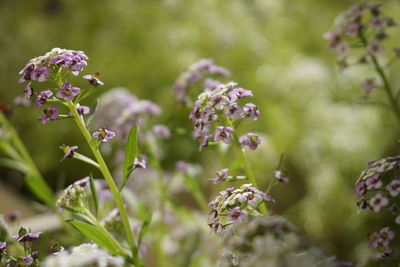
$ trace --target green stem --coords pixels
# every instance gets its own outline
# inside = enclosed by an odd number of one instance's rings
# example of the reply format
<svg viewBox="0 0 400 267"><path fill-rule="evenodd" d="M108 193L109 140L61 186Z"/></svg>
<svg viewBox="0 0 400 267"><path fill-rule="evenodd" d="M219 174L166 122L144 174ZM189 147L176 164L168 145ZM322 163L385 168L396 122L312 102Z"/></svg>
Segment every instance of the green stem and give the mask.
<svg viewBox="0 0 400 267"><path fill-rule="evenodd" d="M380 77L384 86L387 96L392 107L392 109L400 125L400 110L395 96L393 92L393 90L383 69L379 63L376 57L376 56L371 53L369 53L369 55L371 59L375 69ZM367 41L363 33L360 33L359 36L365 48L367 48Z"/></svg>
<svg viewBox="0 0 400 267"><path fill-rule="evenodd" d="M99 165L100 170L102 173L114 197L115 202L119 211L124 229L126 233L128 242L132 249L135 248L135 244L133 234L126 211L124 207L123 201L119 190L99 150L97 147L91 144L92 137L86 127L82 117L78 113L74 104L70 100L66 104L72 113L75 121L91 149Z"/></svg>
<svg viewBox="0 0 400 267"><path fill-rule="evenodd" d="M117 240L111 234L97 219L89 210L85 210L85 214L96 227L102 232L106 235L113 244L120 252L123 255L121 256L127 257L128 255L125 250Z"/></svg>
<svg viewBox="0 0 400 267"><path fill-rule="evenodd" d="M233 129L233 141L234 145L239 152L242 159L247 177L253 185L254 187L258 188L257 183L250 165L250 163L245 152L242 148L237 135L235 127L229 118L225 116L225 120L228 126ZM261 209L262 214L267 215L268 213L265 203L266 202L262 202L260 206L260 211Z"/></svg>

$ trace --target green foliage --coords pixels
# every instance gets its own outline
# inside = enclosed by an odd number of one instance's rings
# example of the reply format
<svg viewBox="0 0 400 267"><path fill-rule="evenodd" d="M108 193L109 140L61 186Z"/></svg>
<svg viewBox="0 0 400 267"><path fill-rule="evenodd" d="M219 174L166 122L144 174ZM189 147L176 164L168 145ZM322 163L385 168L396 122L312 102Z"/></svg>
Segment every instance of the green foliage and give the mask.
<svg viewBox="0 0 400 267"><path fill-rule="evenodd" d="M131 129L128 136L127 142L125 148L125 156L123 168L123 183L125 184L129 178L129 177L133 170L134 159L139 156L138 143L138 125L135 124Z"/></svg>

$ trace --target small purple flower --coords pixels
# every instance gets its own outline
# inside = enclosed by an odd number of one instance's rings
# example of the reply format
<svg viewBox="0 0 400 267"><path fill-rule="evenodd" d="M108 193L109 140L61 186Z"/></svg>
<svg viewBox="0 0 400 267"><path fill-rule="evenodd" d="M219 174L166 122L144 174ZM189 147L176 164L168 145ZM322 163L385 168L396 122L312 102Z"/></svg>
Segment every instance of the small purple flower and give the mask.
<svg viewBox="0 0 400 267"><path fill-rule="evenodd" d="M400 215L398 215L395 219L395 223L399 225L400 225Z"/></svg>
<svg viewBox="0 0 400 267"><path fill-rule="evenodd" d="M81 115L85 115L89 114L90 110L91 109L87 106L82 105L78 104L77 103L76 108L77 112Z"/></svg>
<svg viewBox="0 0 400 267"><path fill-rule="evenodd" d="M100 85L104 85L104 83L98 78L98 74L96 75L86 75L82 77L87 80L88 80L89 84L95 86Z"/></svg>
<svg viewBox="0 0 400 267"><path fill-rule="evenodd" d="M346 26L345 33L349 36L353 36L351 37L357 36L357 35L359 32L361 28L360 24L356 23L351 23Z"/></svg>
<svg viewBox="0 0 400 267"><path fill-rule="evenodd" d="M34 233L28 233L21 235L14 236L17 242L28 242L33 241L37 239L38 239L41 234L41 232L36 232Z"/></svg>
<svg viewBox="0 0 400 267"><path fill-rule="evenodd" d="M170 131L165 125L161 124L158 124L153 126L153 132L155 135L156 136L162 138L169 138L171 134Z"/></svg>
<svg viewBox="0 0 400 267"><path fill-rule="evenodd" d="M380 231L379 235L380 233L379 243L386 247L389 246L390 241L395 238L395 234L389 227L385 227Z"/></svg>
<svg viewBox="0 0 400 267"><path fill-rule="evenodd" d="M234 102L233 102L229 104L229 105L225 110L224 114L230 118L232 121L240 116L241 116L243 110L242 107L241 107Z"/></svg>
<svg viewBox="0 0 400 267"><path fill-rule="evenodd" d="M34 80L39 81L37 82L42 82L46 81L47 77L49 73L49 69L40 65L35 67L31 74L31 79Z"/></svg>
<svg viewBox="0 0 400 267"><path fill-rule="evenodd" d="M90 179L89 177L85 177L81 179L74 182L73 185L75 186L86 187L86 185L88 185Z"/></svg>
<svg viewBox="0 0 400 267"><path fill-rule="evenodd" d="M103 142L107 142L112 139L115 135L115 133L104 128L100 128L100 129L92 134L92 137L94 137L98 139Z"/></svg>
<svg viewBox="0 0 400 267"><path fill-rule="evenodd" d="M375 212L379 212L383 207L388 205L389 204L389 200L381 193L376 193L369 201L369 203L374 211Z"/></svg>
<svg viewBox="0 0 400 267"><path fill-rule="evenodd" d="M370 54L375 55L379 54L380 53L384 50L384 48L380 43L380 42L376 40L374 41L369 44L368 44L367 48Z"/></svg>
<svg viewBox="0 0 400 267"><path fill-rule="evenodd" d="M218 110L222 110L229 102L229 98L225 96L222 94L216 94L212 96L210 100L211 104Z"/></svg>
<svg viewBox="0 0 400 267"><path fill-rule="evenodd" d="M6 220L9 222L13 222L17 220L17 219L20 215L20 212L17 210L13 211L10 215L9 213L6 217Z"/></svg>
<svg viewBox="0 0 400 267"><path fill-rule="evenodd" d="M240 209L240 207L235 207L229 211L227 216L233 220L234 221L242 220L243 218L247 217L247 211L245 210Z"/></svg>
<svg viewBox="0 0 400 267"><path fill-rule="evenodd" d="M378 174L376 174L366 179L366 182L367 190L376 189L381 187L382 185L382 181L380 179L380 175Z"/></svg>
<svg viewBox="0 0 400 267"><path fill-rule="evenodd" d="M14 104L18 106L29 106L31 105L31 101L28 99L22 96L18 96L14 98Z"/></svg>
<svg viewBox="0 0 400 267"><path fill-rule="evenodd" d="M0 254L4 252L6 249L7 243L5 242L0 242Z"/></svg>
<svg viewBox="0 0 400 267"><path fill-rule="evenodd" d="M242 88L234 88L228 95L231 101L236 101L238 99L250 96L253 96L253 94L251 90L247 90Z"/></svg>
<svg viewBox="0 0 400 267"><path fill-rule="evenodd" d="M40 107L42 105L46 103L47 99L53 95L53 93L49 90L45 90L47 91L43 91L39 92L35 101L35 105L36 107Z"/></svg>
<svg viewBox="0 0 400 267"><path fill-rule="evenodd" d="M366 184L364 180L359 181L356 185L356 194L360 196L365 194L367 189Z"/></svg>
<svg viewBox="0 0 400 267"><path fill-rule="evenodd" d="M394 179L385 187L388 192L389 192L392 197L396 197L397 196L400 194L400 179Z"/></svg>
<svg viewBox="0 0 400 267"><path fill-rule="evenodd" d="M31 82L30 82L28 83L27 83L24 89L24 93L25 97L29 99L34 93L34 91L32 87L31 86Z"/></svg>
<svg viewBox="0 0 400 267"><path fill-rule="evenodd" d="M192 164L184 161L179 160L181 161L177 161L175 165L177 169L187 174L190 174L192 171L194 167Z"/></svg>
<svg viewBox="0 0 400 267"><path fill-rule="evenodd" d="M232 140L233 129L229 127L219 126L215 128L214 140L215 142L222 141L227 144L230 144Z"/></svg>
<svg viewBox="0 0 400 267"><path fill-rule="evenodd" d="M43 110L42 116L41 118L41 122L44 124L48 122L57 118L58 114L57 106L51 106L48 108Z"/></svg>
<svg viewBox="0 0 400 267"><path fill-rule="evenodd" d="M244 105L243 110L243 116L251 119L256 120L259 118L260 114L260 112L257 106L251 103L248 103Z"/></svg>
<svg viewBox="0 0 400 267"><path fill-rule="evenodd" d="M71 87L73 86L69 83L64 83L61 87L56 93L56 95L57 97L65 100L66 101L71 101L73 100L75 96L79 94L81 90L77 87Z"/></svg>
<svg viewBox="0 0 400 267"><path fill-rule="evenodd" d="M19 257L17 260L17 265L15 266L31 266L33 263L34 262L32 257L28 256L26 257Z"/></svg>
<svg viewBox="0 0 400 267"><path fill-rule="evenodd" d="M369 23L374 27L377 29L381 29L384 25L384 20L378 17L373 17L370 21Z"/></svg>
<svg viewBox="0 0 400 267"><path fill-rule="evenodd" d="M279 170L275 170L277 171L274 171L274 177L279 181L284 183L288 183L289 182L289 178L285 176L284 177L283 171Z"/></svg>
<svg viewBox="0 0 400 267"><path fill-rule="evenodd" d="M226 168L220 171L216 172L216 176L213 181L213 184L218 184L226 180L228 176L228 169Z"/></svg>
<svg viewBox="0 0 400 267"><path fill-rule="evenodd" d="M218 211L214 209L212 210L211 210L208 216L208 222L209 224L213 222L218 216Z"/></svg>
<svg viewBox="0 0 400 267"><path fill-rule="evenodd" d="M65 154L64 155L61 160L62 161L66 159L67 158L72 158L74 154L74 152L77 148L78 150L78 146L64 146L63 150Z"/></svg>
<svg viewBox="0 0 400 267"><path fill-rule="evenodd" d="M146 169L147 164L147 160L145 156L143 155L140 156L134 159L134 161L133 165L135 169Z"/></svg>
<svg viewBox="0 0 400 267"><path fill-rule="evenodd" d="M257 134L253 133L247 133L247 134L240 137L239 140L240 143L243 148L247 146L249 149L254 150L258 147L259 144L261 144L261 140Z"/></svg>
<svg viewBox="0 0 400 267"><path fill-rule="evenodd" d="M22 83L26 81L31 80L31 76L32 72L35 68L35 65L30 60L25 66L19 73L19 74L23 76L19 79L19 83Z"/></svg>
<svg viewBox="0 0 400 267"><path fill-rule="evenodd" d="M214 220L211 224L209 224L210 229L211 227L211 231L217 234L221 233L222 231L222 224L221 224L219 219Z"/></svg>

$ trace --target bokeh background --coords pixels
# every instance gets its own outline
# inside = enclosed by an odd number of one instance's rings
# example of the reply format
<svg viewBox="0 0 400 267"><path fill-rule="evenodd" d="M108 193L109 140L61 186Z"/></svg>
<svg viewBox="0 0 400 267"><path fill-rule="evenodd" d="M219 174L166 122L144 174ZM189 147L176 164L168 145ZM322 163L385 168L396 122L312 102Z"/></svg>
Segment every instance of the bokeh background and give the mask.
<svg viewBox="0 0 400 267"><path fill-rule="evenodd" d="M83 50L90 58L86 73L100 72L105 85L88 103L110 88L123 86L139 97L153 101L162 106L163 112L157 121L172 127L192 128L187 113L176 104L172 87L176 78L193 62L202 58L211 58L218 64L232 70L231 78L243 87L254 91L254 101L261 109L261 118L256 122L248 122L245 126L264 135L261 149L250 153L258 181L265 187L271 179L281 154L285 154L284 168L289 172L290 182L272 192L277 201L271 208L275 214L283 214L331 254L347 260L362 259L367 244L366 233L375 231L376 223L383 223L385 219L357 213L354 183L369 160L396 154L398 150L398 130L391 112L382 105L364 102L359 84L370 73L365 69L358 68L343 72L337 71L335 54L328 50L321 35L330 29L336 15L357 1L305 0L114 0L37 0L33 1L1 0L0 5L0 101L12 104L15 97L22 94L23 88L18 82L18 72L30 58L43 54L54 47ZM77 144L83 152L89 151L71 120L42 125L39 121L40 109L14 107L10 117L44 176L54 189L61 188L70 181L86 176L88 171L82 163L71 161L59 162L62 152L57 148L62 144ZM205 168L204 179L210 178L218 167L213 151L198 152L197 145L188 135L175 134L164 145L163 168L173 170L177 160L197 162ZM17 172L0 167L1 183L6 192L14 192L19 198L29 202L35 199L23 185L23 177ZM400 11L398 1L386 0L383 10L396 19ZM0 213L9 212L14 201L4 193L0 195ZM205 191L209 200L220 189L207 182ZM373 103L385 101L383 92L372 93ZM400 42L399 29L391 29L392 43ZM393 67L391 80L398 85L395 74L400 70L397 62Z"/></svg>

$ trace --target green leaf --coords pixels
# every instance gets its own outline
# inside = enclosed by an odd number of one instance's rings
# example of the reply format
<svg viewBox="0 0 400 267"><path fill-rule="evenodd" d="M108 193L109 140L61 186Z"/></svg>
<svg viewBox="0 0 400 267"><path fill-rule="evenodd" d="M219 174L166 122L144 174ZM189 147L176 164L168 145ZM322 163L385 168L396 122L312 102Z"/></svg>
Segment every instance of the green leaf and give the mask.
<svg viewBox="0 0 400 267"><path fill-rule="evenodd" d="M138 137L138 127L139 126L135 125L130 130L127 142L125 149L125 157L123 169L123 183L125 184L133 170L133 165L134 159L139 155L137 139Z"/></svg>
<svg viewBox="0 0 400 267"><path fill-rule="evenodd" d="M70 224L80 232L86 237L105 249L109 251L112 254L117 255L121 255L117 248L115 248L107 236L95 227L94 226L87 223L75 220L68 220L67 222Z"/></svg>
<svg viewBox="0 0 400 267"><path fill-rule="evenodd" d="M136 247L140 247L140 246L142 239L147 232L149 228L152 218L152 213L148 213L145 218L142 224L138 237L138 246Z"/></svg>
<svg viewBox="0 0 400 267"><path fill-rule="evenodd" d="M42 177L38 176L40 177L31 174L27 174L25 178L25 181L27 185L36 196L41 200L47 204L51 206L54 206L54 194L51 189Z"/></svg>
<svg viewBox="0 0 400 267"><path fill-rule="evenodd" d="M95 213L97 217L98 215L99 204L98 199L97 192L95 187L94 180L92 173L91 172L89 177L90 179L90 187L94 204L95 209Z"/></svg>
<svg viewBox="0 0 400 267"><path fill-rule="evenodd" d="M23 173L27 173L29 169L24 163L14 160L6 158L0 158L0 165L5 167L17 170Z"/></svg>
<svg viewBox="0 0 400 267"><path fill-rule="evenodd" d="M97 168L100 168L100 165L95 161L88 157L76 152L73 153L73 158L89 164Z"/></svg>

